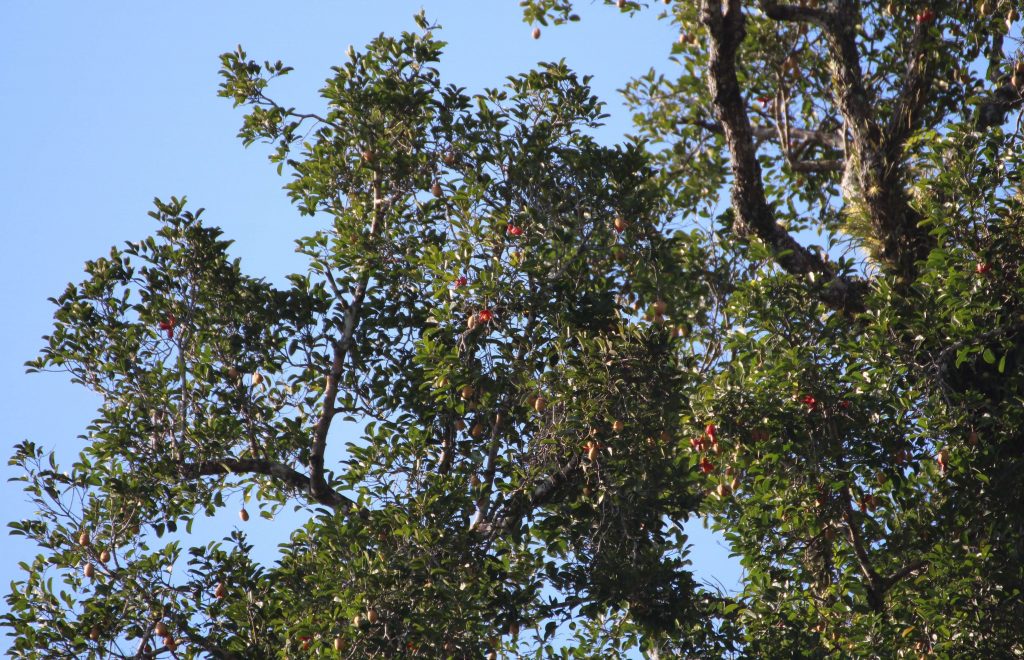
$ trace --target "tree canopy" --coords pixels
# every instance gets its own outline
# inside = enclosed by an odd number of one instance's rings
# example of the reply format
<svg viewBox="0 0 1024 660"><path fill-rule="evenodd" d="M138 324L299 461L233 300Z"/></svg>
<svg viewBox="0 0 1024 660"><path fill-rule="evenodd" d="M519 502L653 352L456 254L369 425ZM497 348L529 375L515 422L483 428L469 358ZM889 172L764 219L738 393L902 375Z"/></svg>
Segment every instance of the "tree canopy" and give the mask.
<svg viewBox="0 0 1024 660"><path fill-rule="evenodd" d="M322 108L296 109L276 102L270 84L291 69L237 50L223 55L220 95L246 110L239 138L266 146L295 206L317 229L296 242L309 267L280 288L244 271L221 231L182 199L156 200L154 233L86 264L87 278L57 296L54 328L30 371L59 370L103 397L78 460L65 469L48 449L25 440L13 456L40 515L11 526L41 550L9 593L2 623L15 638L12 655L27 657L623 657L973 657L1024 656L1024 205L1020 1L733 0L651 3L616 0L608 10L656 12L680 28L669 75L654 69L625 85L637 132L609 147L592 136L606 116L587 79L560 62L544 63L476 96L440 77L441 30L420 14L414 31L378 37L334 68L321 91ZM242 530L221 539L162 539L240 494L266 517L294 505L310 513L272 566L256 562ZM727 539L745 570L740 592L726 594L694 579L683 524L702 516ZM577 20L571 0L523 0L524 19L543 28ZM338 447L342 423L359 423L362 437Z"/></svg>

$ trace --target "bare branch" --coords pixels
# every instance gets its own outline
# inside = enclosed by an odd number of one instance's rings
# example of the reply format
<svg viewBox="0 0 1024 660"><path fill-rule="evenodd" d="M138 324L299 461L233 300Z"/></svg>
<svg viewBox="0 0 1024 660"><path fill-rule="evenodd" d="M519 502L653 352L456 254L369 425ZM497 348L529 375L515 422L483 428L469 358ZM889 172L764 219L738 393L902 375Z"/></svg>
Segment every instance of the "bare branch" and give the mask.
<svg viewBox="0 0 1024 660"><path fill-rule="evenodd" d="M830 159L828 160L804 161L796 161L789 164L793 172L836 172L843 171L845 165L845 161L838 159Z"/></svg>
<svg viewBox="0 0 1024 660"><path fill-rule="evenodd" d="M501 516L495 515L489 529L492 534L511 531L528 512L549 502L555 497L563 486L581 473L581 457L577 455L572 457L565 465L557 469L537 484L529 491L520 491L509 497L501 511Z"/></svg>
<svg viewBox="0 0 1024 660"><path fill-rule="evenodd" d="M791 138L799 142L815 144L838 150L843 148L842 136L838 130L834 131L790 127L788 131ZM777 137L777 131L773 128L761 126L750 126L751 133L756 141L769 140ZM724 134L724 129L720 122L707 121L694 119L689 119L686 123L702 128L714 134Z"/></svg>
<svg viewBox="0 0 1024 660"><path fill-rule="evenodd" d="M365 266L356 287L352 299L345 311L344 324L340 338L334 345L331 368L327 376L327 383L324 394L322 413L314 428L313 441L308 463L310 470L309 491L314 500L320 501L325 498L330 499L332 491L324 479L324 458L328 433L336 411L335 403L337 398L345 361L351 349L363 302L369 285L370 275L370 268ZM382 214L378 180L376 172L373 187L374 210L369 235L371 239L377 236Z"/></svg>
<svg viewBox="0 0 1024 660"><path fill-rule="evenodd" d="M271 477L306 495L312 495L311 480L305 475L282 463L260 459L226 458L219 460L183 465L181 471L183 477L191 479L206 476L216 476L234 474L258 474ZM339 510L346 509L351 510L357 508L354 501L328 487L321 495L311 498L316 502Z"/></svg>
<svg viewBox="0 0 1024 660"><path fill-rule="evenodd" d="M477 510L470 528L474 528L487 518L490 500L490 496L496 474L498 452L500 447L500 426L503 420L502 412L497 412L494 417L486 465L484 471L480 495L477 500Z"/></svg>
<svg viewBox="0 0 1024 660"><path fill-rule="evenodd" d="M883 601L885 586L882 579L874 569L860 536L859 528L853 517L853 513L850 501L852 496L850 491L847 487L844 491L843 503L844 515L848 538L853 549L859 566L866 582L868 602L876 611L880 611L884 605Z"/></svg>
<svg viewBox="0 0 1024 660"><path fill-rule="evenodd" d="M834 308L850 313L862 311L865 282L838 277L832 267L818 254L801 245L777 222L766 198L750 125L737 78L736 63L737 50L745 35L744 19L739 0L729 0L726 14L721 13L721 3L714 0L702 0L702 21L710 33L709 64L709 87L731 156L733 182L731 194L737 234L743 235L754 234L774 250L778 264L788 272L796 275L819 274L829 283L818 294L823 301Z"/></svg>
<svg viewBox="0 0 1024 660"><path fill-rule="evenodd" d="M822 8L787 4L780 4L775 0L762 0L761 5L762 9L768 17L774 20L807 23L824 26L833 16L830 12Z"/></svg>
<svg viewBox="0 0 1024 660"><path fill-rule="evenodd" d="M828 63L832 76L834 101L844 119L851 138L848 165L858 188L855 201L865 210L881 248L878 258L890 266L908 283L916 277L916 263L927 256L932 239L918 225L918 216L909 205L903 182L904 169L902 147L919 118L931 84L930 68L920 54L929 32L928 25L917 25L911 46L915 49L911 65L912 79L907 81L887 132L883 132L875 117L874 96L865 85L857 41L857 26L862 22L858 2L842 2L824 24L824 32L830 53Z"/></svg>
<svg viewBox="0 0 1024 660"><path fill-rule="evenodd" d="M897 96L893 113L886 131L886 148L891 153L900 153L907 140L918 125L934 80L937 57L929 54L929 48L933 45L928 37L930 32L925 25L919 25L915 31L910 46L910 62L900 91Z"/></svg>
<svg viewBox="0 0 1024 660"><path fill-rule="evenodd" d="M897 583L911 574L926 569L929 563L925 560L916 560L904 566L883 579L884 587L887 592L890 589Z"/></svg>

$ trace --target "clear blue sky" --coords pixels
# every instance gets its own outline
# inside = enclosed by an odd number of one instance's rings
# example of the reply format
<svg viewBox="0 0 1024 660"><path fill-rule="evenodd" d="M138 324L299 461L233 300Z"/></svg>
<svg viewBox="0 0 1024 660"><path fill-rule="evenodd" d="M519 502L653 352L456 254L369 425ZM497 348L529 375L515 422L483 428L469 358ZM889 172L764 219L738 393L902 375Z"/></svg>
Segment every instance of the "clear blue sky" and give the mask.
<svg viewBox="0 0 1024 660"><path fill-rule="evenodd" d="M4 128L5 157L0 162L0 218L4 238L0 284L3 318L0 324L0 445L8 457L13 444L27 438L71 457L98 401L61 375L24 375L23 362L35 356L51 326L52 307L46 298L60 294L67 282L81 280L84 261L106 254L111 246L148 235L153 227L146 215L153 197L188 196L191 206L207 208L206 222L223 227L247 273L276 281L304 267L293 253L291 240L308 230L280 189L283 183L258 146L245 150L235 136L242 114L217 95L219 54L241 44L254 59L281 59L296 70L271 89L285 104L320 109L316 91L349 44L359 47L378 33L413 29L412 15L422 7L430 19L441 23L448 47L440 68L446 81L477 91L540 62L565 58L576 71L594 75L593 86L612 114L602 138L610 142L630 129L630 119L615 90L653 65L663 69L676 32L649 12L631 19L597 3L581 2L582 24L545 29L541 40L533 41L515 0L421 0L355 0L284 3L263 1L93 2L7 0L0 23L0 123ZM724 548L692 524L695 568L700 578L733 586L739 570ZM34 548L0 530L0 589L19 577L16 562L33 556ZM3 524L32 514L4 459L2 468ZM273 526L254 518L247 530L270 549L282 538ZM238 523L233 510L218 517L219 525Z"/></svg>

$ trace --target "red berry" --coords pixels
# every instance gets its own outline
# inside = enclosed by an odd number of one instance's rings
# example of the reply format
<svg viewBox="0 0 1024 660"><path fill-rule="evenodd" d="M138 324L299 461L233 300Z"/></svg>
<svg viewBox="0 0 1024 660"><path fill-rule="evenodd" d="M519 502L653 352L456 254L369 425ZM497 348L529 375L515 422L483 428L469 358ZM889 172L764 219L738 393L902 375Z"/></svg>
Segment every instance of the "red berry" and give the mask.
<svg viewBox="0 0 1024 660"><path fill-rule="evenodd" d="M701 461L699 465L700 471L704 474L708 474L714 470L714 464L709 460L705 456Z"/></svg>
<svg viewBox="0 0 1024 660"><path fill-rule="evenodd" d="M984 262L980 262L976 264L975 269L977 273L983 275L988 273L991 269L991 264Z"/></svg>
<svg viewBox="0 0 1024 660"><path fill-rule="evenodd" d="M521 236L524 232L523 228L510 224L507 228L507 233L512 236Z"/></svg>
<svg viewBox="0 0 1024 660"><path fill-rule="evenodd" d="M490 322L493 318L493 312L488 309L482 309L478 314L478 318L480 322Z"/></svg>
<svg viewBox="0 0 1024 660"><path fill-rule="evenodd" d="M468 281L467 277L463 276L459 276L454 283L454 288L460 288L466 285Z"/></svg>
<svg viewBox="0 0 1024 660"><path fill-rule="evenodd" d="M918 25L925 25L929 24L934 21L935 17L935 12L930 9L925 9L918 13L916 17L916 21Z"/></svg>
<svg viewBox="0 0 1024 660"><path fill-rule="evenodd" d="M806 405L809 412L817 410L817 402L814 396L807 394L809 395L804 395L800 400Z"/></svg>
<svg viewBox="0 0 1024 660"><path fill-rule="evenodd" d="M845 410L847 410L851 408L851 402L847 400L842 400L839 404L840 409Z"/></svg>
<svg viewBox="0 0 1024 660"><path fill-rule="evenodd" d="M716 440L717 436L717 429L715 424L710 423L705 426L705 434L714 441Z"/></svg>
<svg viewBox="0 0 1024 660"><path fill-rule="evenodd" d="M169 313L164 321L158 322L158 328L163 331L167 331L168 338L173 338L174 328L177 323L176 317L172 314Z"/></svg>

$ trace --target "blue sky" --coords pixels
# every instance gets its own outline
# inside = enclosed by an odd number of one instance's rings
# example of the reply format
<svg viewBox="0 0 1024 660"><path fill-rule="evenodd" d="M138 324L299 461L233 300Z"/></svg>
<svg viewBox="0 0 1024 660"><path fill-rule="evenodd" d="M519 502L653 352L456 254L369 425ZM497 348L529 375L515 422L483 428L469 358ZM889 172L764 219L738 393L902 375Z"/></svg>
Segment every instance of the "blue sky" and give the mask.
<svg viewBox="0 0 1024 660"><path fill-rule="evenodd" d="M254 59L281 59L296 70L271 89L287 105L320 109L316 91L351 43L358 48L378 33L413 29L412 15L422 7L429 18L442 24L449 45L440 67L445 80L475 91L502 84L504 77L562 57L577 71L594 75L593 86L612 114L602 138L610 142L631 129L629 116L615 90L653 65L663 69L676 32L649 11L630 19L610 7L581 2L582 24L544 29L541 40L532 39L515 0L468 1L464 0L347 0L332 2L36 2L9 0L0 23L0 119L5 127L5 157L0 162L0 220L4 233L0 298L4 311L0 332L0 413L4 422L0 444L8 456L12 445L27 438L72 457L98 401L61 375L24 375L23 362L35 356L51 326L52 308L46 297L59 295L68 282L82 279L82 263L107 253L111 245L147 236L154 227L147 215L153 197L188 196L191 208L206 207L206 222L223 227L247 273L277 281L304 266L293 252L292 240L306 232L311 220L298 217L281 190L283 182L258 146L245 150L235 137L242 114L216 95L220 54L241 44ZM739 570L716 541L691 524L695 567L700 578L733 586ZM16 562L33 556L33 548L19 539L0 535L0 586L20 577ZM6 482L14 473L2 463L3 523L32 515L17 484ZM270 551L281 538L273 524L254 518L246 529ZM200 529L237 524L234 509Z"/></svg>

